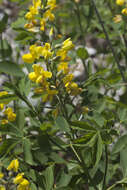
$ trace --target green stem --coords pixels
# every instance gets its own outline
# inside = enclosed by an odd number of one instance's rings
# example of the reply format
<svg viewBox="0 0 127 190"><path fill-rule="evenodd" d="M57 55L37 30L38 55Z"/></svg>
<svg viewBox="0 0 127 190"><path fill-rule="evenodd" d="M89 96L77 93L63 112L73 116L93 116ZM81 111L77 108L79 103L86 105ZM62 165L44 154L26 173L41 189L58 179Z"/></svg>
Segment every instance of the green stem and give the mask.
<svg viewBox="0 0 127 190"><path fill-rule="evenodd" d="M106 190L106 179L108 168L108 156L107 145L105 145L105 171L103 181L103 185L102 190Z"/></svg>
<svg viewBox="0 0 127 190"><path fill-rule="evenodd" d="M123 82L126 82L126 80L123 72L119 63L119 61L117 57L114 49L109 38L109 36L105 28L104 24L102 20L99 12L96 6L95 1L96 0L91 0L92 3L95 9L96 14L99 22L102 28L104 33L109 46L113 55L115 61L120 72Z"/></svg>
<svg viewBox="0 0 127 190"><path fill-rule="evenodd" d="M84 172L87 176L87 178L88 178L90 183L93 187L95 190L98 190L97 186L94 184L93 180L90 175L88 169L85 164L81 157L81 155L80 157L71 143L70 146L72 149L76 157L79 164L84 171Z"/></svg>

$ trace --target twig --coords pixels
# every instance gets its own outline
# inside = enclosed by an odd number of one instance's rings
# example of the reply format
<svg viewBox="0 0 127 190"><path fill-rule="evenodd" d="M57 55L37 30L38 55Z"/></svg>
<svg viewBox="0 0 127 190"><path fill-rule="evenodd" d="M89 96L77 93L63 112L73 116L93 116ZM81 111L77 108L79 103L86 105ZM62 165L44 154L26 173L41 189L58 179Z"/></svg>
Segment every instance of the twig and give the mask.
<svg viewBox="0 0 127 190"><path fill-rule="evenodd" d="M106 190L106 179L108 168L108 158L107 145L105 145L105 171L103 181L103 185L102 190Z"/></svg>
<svg viewBox="0 0 127 190"><path fill-rule="evenodd" d="M109 36L105 28L104 24L102 20L99 12L96 6L95 1L96 0L91 0L92 3L95 9L96 14L100 24L102 28L104 33L109 46L111 50L116 63L121 75L123 82L126 82L126 80L124 76L123 72L119 63L119 61L117 57L114 49L109 38Z"/></svg>

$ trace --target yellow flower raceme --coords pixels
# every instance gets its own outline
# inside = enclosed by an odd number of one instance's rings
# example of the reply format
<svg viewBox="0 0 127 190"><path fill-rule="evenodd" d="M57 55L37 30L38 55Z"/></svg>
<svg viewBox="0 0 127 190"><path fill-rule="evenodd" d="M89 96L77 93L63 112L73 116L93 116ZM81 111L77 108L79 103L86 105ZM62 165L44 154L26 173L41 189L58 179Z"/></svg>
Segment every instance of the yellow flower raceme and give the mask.
<svg viewBox="0 0 127 190"><path fill-rule="evenodd" d="M122 21L122 16L120 15L116 15L113 19L114 23L118 23Z"/></svg>
<svg viewBox="0 0 127 190"><path fill-rule="evenodd" d="M122 6L125 2L125 0L116 0L116 4Z"/></svg>
<svg viewBox="0 0 127 190"><path fill-rule="evenodd" d="M15 121L16 117L16 116L15 112L14 114L12 108L7 108L4 112L5 116L6 114L9 121Z"/></svg>
<svg viewBox="0 0 127 190"><path fill-rule="evenodd" d="M19 163L17 159L14 160L13 159L7 168L7 170L14 170L12 171L17 172L19 167Z"/></svg>
<svg viewBox="0 0 127 190"><path fill-rule="evenodd" d="M0 190L6 190L5 186L1 185L0 186Z"/></svg>
<svg viewBox="0 0 127 190"><path fill-rule="evenodd" d="M70 39L71 38L69 38L65 40L62 45L62 50L68 51L74 48L74 45Z"/></svg>
<svg viewBox="0 0 127 190"><path fill-rule="evenodd" d="M125 9L122 9L122 14L126 15L127 17L127 8L123 8Z"/></svg>

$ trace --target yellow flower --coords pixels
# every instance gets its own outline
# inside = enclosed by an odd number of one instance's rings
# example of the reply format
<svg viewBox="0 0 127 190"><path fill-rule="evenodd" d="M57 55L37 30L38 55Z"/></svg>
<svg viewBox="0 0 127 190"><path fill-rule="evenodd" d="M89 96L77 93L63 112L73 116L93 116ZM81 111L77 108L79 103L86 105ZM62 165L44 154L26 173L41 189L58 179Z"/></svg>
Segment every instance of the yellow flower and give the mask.
<svg viewBox="0 0 127 190"><path fill-rule="evenodd" d="M35 82L37 78L37 74L36 76L35 72L31 72L31 74L30 72L28 76L31 81Z"/></svg>
<svg viewBox="0 0 127 190"><path fill-rule="evenodd" d="M71 38L69 38L65 40L62 45L62 50L68 51L72 49L73 47L74 49L74 45L70 39Z"/></svg>
<svg viewBox="0 0 127 190"><path fill-rule="evenodd" d="M74 76L73 74L69 74L67 75L63 78L63 82L65 85L73 80Z"/></svg>
<svg viewBox="0 0 127 190"><path fill-rule="evenodd" d="M29 8L30 12L33 16L38 14L38 10L37 7L31 6Z"/></svg>
<svg viewBox="0 0 127 190"><path fill-rule="evenodd" d="M53 34L53 27L52 27L49 32L49 36L52 36Z"/></svg>
<svg viewBox="0 0 127 190"><path fill-rule="evenodd" d="M57 67L58 71L61 71L65 74L67 74L69 71L68 63L66 62L62 62L58 65L58 69Z"/></svg>
<svg viewBox="0 0 127 190"><path fill-rule="evenodd" d="M56 53L57 56L60 56L60 60L63 61L65 60L67 56L67 52L65 50L61 49L59 49Z"/></svg>
<svg viewBox="0 0 127 190"><path fill-rule="evenodd" d="M2 103L0 103L0 110L3 110L4 108L4 104Z"/></svg>
<svg viewBox="0 0 127 190"><path fill-rule="evenodd" d="M122 9L122 14L126 15L127 17L127 8L123 8L125 9Z"/></svg>
<svg viewBox="0 0 127 190"><path fill-rule="evenodd" d="M70 82L66 83L65 87L66 87L67 92L72 95L77 95L81 93L81 90L75 82L71 82L69 83Z"/></svg>
<svg viewBox="0 0 127 190"><path fill-rule="evenodd" d="M43 55L45 59L47 59L51 57L53 53L52 51L51 53L51 48L49 43L45 43L45 45L42 50L42 57Z"/></svg>
<svg viewBox="0 0 127 190"><path fill-rule="evenodd" d="M120 15L116 15L113 19L114 23L118 23L122 21L122 16Z"/></svg>
<svg viewBox="0 0 127 190"><path fill-rule="evenodd" d="M25 18L28 20L33 20L34 18L32 14L30 13L32 12L28 12L27 14L26 12Z"/></svg>
<svg viewBox="0 0 127 190"><path fill-rule="evenodd" d="M17 159L13 160L12 160L7 169L8 170L14 170L12 171L17 172L19 167L19 163Z"/></svg>
<svg viewBox="0 0 127 190"><path fill-rule="evenodd" d="M22 57L23 61L27 63L32 63L36 60L35 59L32 55L31 53L27 53L29 54L24 54Z"/></svg>
<svg viewBox="0 0 127 190"><path fill-rule="evenodd" d="M1 124L4 125L8 123L8 120L4 119L2 121L1 119Z"/></svg>
<svg viewBox="0 0 127 190"><path fill-rule="evenodd" d="M23 179L21 183L19 184L22 186L29 186L29 181L27 179Z"/></svg>
<svg viewBox="0 0 127 190"><path fill-rule="evenodd" d="M8 92L6 91L1 91L0 93L0 97L8 94Z"/></svg>
<svg viewBox="0 0 127 190"><path fill-rule="evenodd" d="M58 91L56 90L49 90L51 89L47 90L47 92L43 95L42 100L44 102L50 101L51 102L52 101L54 96L58 94Z"/></svg>
<svg viewBox="0 0 127 190"><path fill-rule="evenodd" d="M122 6L124 4L125 0L116 0L116 4Z"/></svg>
<svg viewBox="0 0 127 190"><path fill-rule="evenodd" d="M28 23L24 25L24 28L28 29L28 31L35 32L36 31L33 23Z"/></svg>
<svg viewBox="0 0 127 190"><path fill-rule="evenodd" d="M47 6L50 6L51 9L54 9L56 6L56 0L48 0L47 2Z"/></svg>
<svg viewBox="0 0 127 190"><path fill-rule="evenodd" d="M7 108L4 112L5 115L7 115L9 121L15 121L16 117L16 115L17 114L13 113L12 108Z"/></svg>
<svg viewBox="0 0 127 190"><path fill-rule="evenodd" d="M40 8L41 4L41 0L33 0L33 6L36 8Z"/></svg>
<svg viewBox="0 0 127 190"><path fill-rule="evenodd" d="M82 113L85 114L86 114L90 111L88 107L84 106L82 108Z"/></svg>
<svg viewBox="0 0 127 190"><path fill-rule="evenodd" d="M34 71L33 73L32 71L29 75L29 79L33 81L33 82L40 83L44 83L42 84L47 85L45 83L45 79L50 78L52 77L52 73L48 71L44 71L43 67L42 67L39 65L34 64L32 67L33 67Z"/></svg>
<svg viewBox="0 0 127 190"><path fill-rule="evenodd" d="M27 186L18 185L17 190L31 190L31 188Z"/></svg>
<svg viewBox="0 0 127 190"><path fill-rule="evenodd" d="M40 21L40 30L43 31L45 30L45 26L46 22L45 19L42 18Z"/></svg>
<svg viewBox="0 0 127 190"><path fill-rule="evenodd" d="M4 176L4 174L0 172L0 178L1 180Z"/></svg>
<svg viewBox="0 0 127 190"><path fill-rule="evenodd" d="M5 186L1 185L0 186L0 190L6 190Z"/></svg>
<svg viewBox="0 0 127 190"><path fill-rule="evenodd" d="M46 19L52 21L56 18L55 17L53 13L52 13L50 9L46 11L43 16L45 20Z"/></svg>
<svg viewBox="0 0 127 190"><path fill-rule="evenodd" d="M23 181L23 177L24 173L20 173L14 178L13 183L15 184L19 184Z"/></svg>
<svg viewBox="0 0 127 190"><path fill-rule="evenodd" d="M36 46L35 44L33 45L32 45L29 47L30 53L34 58L35 59L39 59L41 55L43 48L42 46Z"/></svg>

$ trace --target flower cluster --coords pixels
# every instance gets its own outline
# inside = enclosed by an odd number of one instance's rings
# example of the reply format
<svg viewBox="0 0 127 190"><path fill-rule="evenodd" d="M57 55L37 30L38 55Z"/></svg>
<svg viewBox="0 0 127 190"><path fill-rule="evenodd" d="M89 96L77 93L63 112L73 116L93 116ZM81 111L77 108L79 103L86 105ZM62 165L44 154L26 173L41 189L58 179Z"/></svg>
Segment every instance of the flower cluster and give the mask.
<svg viewBox="0 0 127 190"><path fill-rule="evenodd" d="M5 108L8 103L8 102L4 103L0 103L0 110L4 112L3 113L5 117L5 118L1 120L1 124L3 125L8 123L8 121L12 122L15 121L16 117L16 115L13 111L11 107ZM9 94L8 93L7 91L1 91L0 93L0 97L3 97Z"/></svg>
<svg viewBox="0 0 127 190"><path fill-rule="evenodd" d="M25 28L29 29L28 30L33 32L36 31L36 27L40 26L39 27L42 32L43 31L45 30L46 23L49 19L49 21L53 21L55 18L54 13L53 15L53 11L56 7L56 0L48 0L46 6L44 6L41 2L41 0L33 0L33 4L29 7L29 10L25 16L25 18L29 21L27 22L29 23L25 24ZM41 16L39 19L38 16Z"/></svg>
<svg viewBox="0 0 127 190"><path fill-rule="evenodd" d="M116 4L120 6L122 6L122 10L121 10L122 15L119 15L121 14L116 15L113 19L115 23L118 23L122 21L122 16L123 15L127 16L127 4L126 5L127 1L125 0L116 0ZM124 8L123 9L124 4L126 7Z"/></svg>
<svg viewBox="0 0 127 190"><path fill-rule="evenodd" d="M69 67L69 61L72 59L68 56L68 52L74 48L74 44L72 42L70 38L68 38L59 44L55 44L51 42L51 38L50 40L50 44L49 42L44 43L40 41L34 44L29 47L29 51L28 53L23 55L22 58L25 63L34 64L32 65L33 71L34 72L29 73L28 77L34 84L35 82L36 87L34 90L35 95L36 94L40 94L42 96L42 100L43 102L52 101L54 97L58 95L60 91L64 89L66 93L70 95L75 96L81 93L81 89L77 86L79 85L73 81L74 77ZM42 5L40 1L36 0L36 4L34 0L33 2L33 6L29 7L29 11L26 15L27 20L32 21L30 22L35 23L36 14L39 14L39 11L43 13L43 17L40 22L41 24L40 30L44 29L45 24L44 23L49 20L49 21L53 21L54 19L54 15L52 12L56 6L56 1L54 0L48 0L46 6ZM53 31L53 27L50 31L50 35L52 35ZM46 68L45 70L42 65L42 63L45 64ZM33 12L31 11L34 10Z"/></svg>
<svg viewBox="0 0 127 190"><path fill-rule="evenodd" d="M47 59L46 60L50 58L52 56L53 52L51 52L51 48L49 43L45 43L45 45L43 46L38 46L35 44L36 45L31 45L29 48L30 52L28 54L24 54L23 57L22 56L24 62L29 63L34 63L34 61L39 59L41 56L45 58L43 59Z"/></svg>
<svg viewBox="0 0 127 190"><path fill-rule="evenodd" d="M14 178L13 182L15 185L19 185L17 187L17 190L31 190L29 181L23 177L24 175L24 173L18 173L16 177ZM13 160L12 160L7 169L7 170L11 170L15 172L18 172L19 167L19 163L17 159Z"/></svg>

